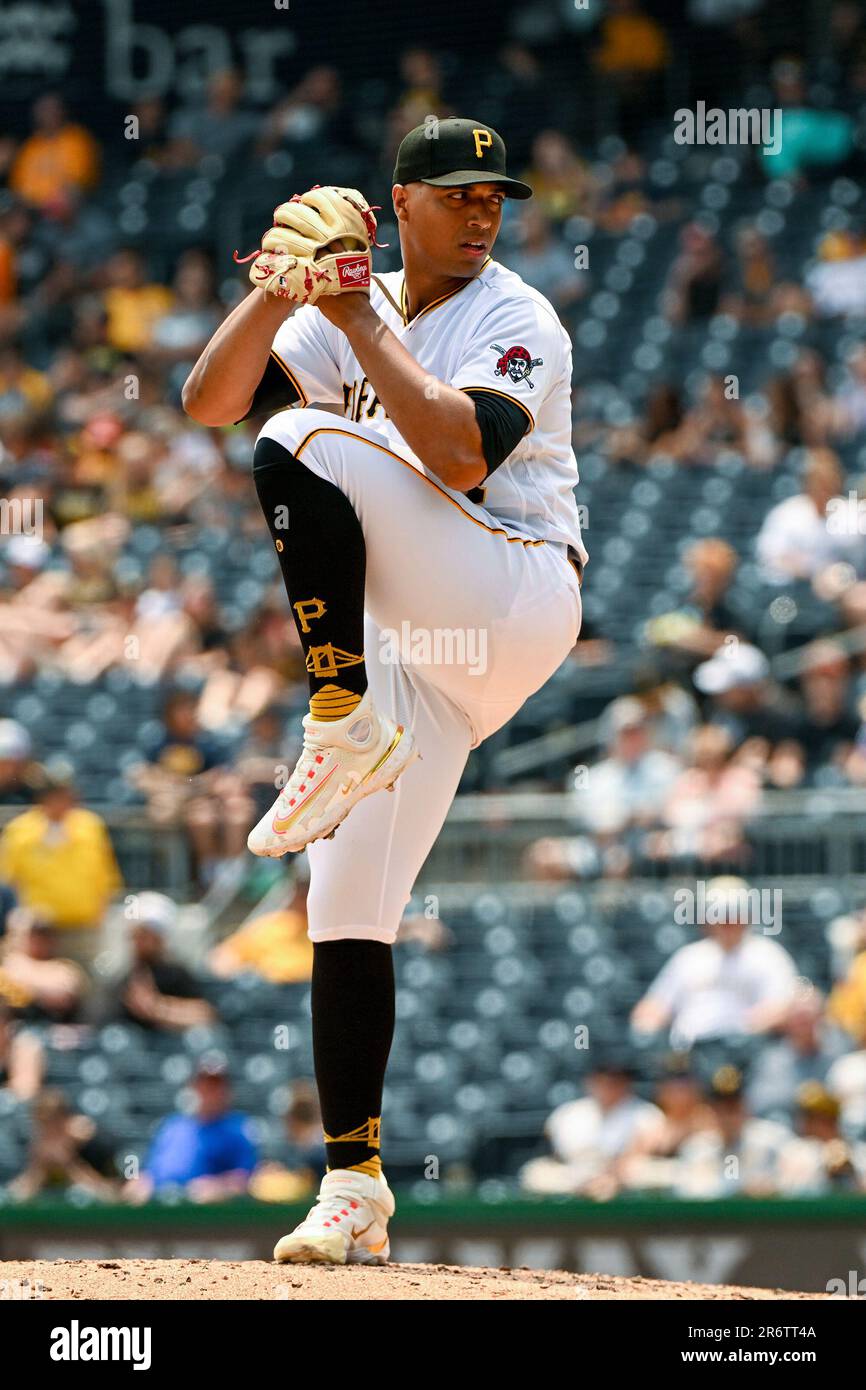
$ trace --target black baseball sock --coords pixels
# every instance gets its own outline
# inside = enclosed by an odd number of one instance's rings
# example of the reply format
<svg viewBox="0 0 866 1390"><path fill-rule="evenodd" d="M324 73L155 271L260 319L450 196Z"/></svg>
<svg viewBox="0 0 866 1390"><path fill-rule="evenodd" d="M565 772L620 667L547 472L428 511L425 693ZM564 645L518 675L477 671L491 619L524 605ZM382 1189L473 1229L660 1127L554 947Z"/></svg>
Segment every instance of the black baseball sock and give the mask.
<svg viewBox="0 0 866 1390"><path fill-rule="evenodd" d="M367 550L361 524L348 498L336 486L305 467L287 448L272 439L262 438L255 446L253 474L260 503L272 535L306 661L310 688L310 711L316 720L331 721L346 717L358 704L368 685L364 659L364 605Z"/></svg>
<svg viewBox="0 0 866 1390"><path fill-rule="evenodd" d="M394 1030L395 994L392 947L376 941L346 939L315 943L312 982L312 1019L315 1068L324 1128L328 1168L352 1168L376 1177L381 1171L380 1132L383 1083Z"/></svg>

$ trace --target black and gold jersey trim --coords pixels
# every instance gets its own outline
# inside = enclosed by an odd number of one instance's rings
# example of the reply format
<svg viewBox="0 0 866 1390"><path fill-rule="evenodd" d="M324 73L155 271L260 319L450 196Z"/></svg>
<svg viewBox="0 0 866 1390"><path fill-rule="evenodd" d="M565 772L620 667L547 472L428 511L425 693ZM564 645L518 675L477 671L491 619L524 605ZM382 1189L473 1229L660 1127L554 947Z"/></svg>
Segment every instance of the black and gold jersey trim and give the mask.
<svg viewBox="0 0 866 1390"><path fill-rule="evenodd" d="M282 370L290 382L297 393L297 398L301 406L305 406L309 404L309 399L300 384L297 378L289 367L276 351L272 347L270 356Z"/></svg>
<svg viewBox="0 0 866 1390"><path fill-rule="evenodd" d="M413 324L442 304L462 292L471 284L475 282L483 271L492 262L492 257L488 256L480 268L477 274L469 278L462 284L433 301L422 309L410 320L408 316L408 311L406 291L405 274L401 285L400 298L400 310L405 325Z"/></svg>
<svg viewBox="0 0 866 1390"><path fill-rule="evenodd" d="M525 415L529 423L529 429L535 429L535 419L523 402L511 395L495 388L477 385L469 385L458 388L465 393L470 394L481 392L498 396L519 408Z"/></svg>

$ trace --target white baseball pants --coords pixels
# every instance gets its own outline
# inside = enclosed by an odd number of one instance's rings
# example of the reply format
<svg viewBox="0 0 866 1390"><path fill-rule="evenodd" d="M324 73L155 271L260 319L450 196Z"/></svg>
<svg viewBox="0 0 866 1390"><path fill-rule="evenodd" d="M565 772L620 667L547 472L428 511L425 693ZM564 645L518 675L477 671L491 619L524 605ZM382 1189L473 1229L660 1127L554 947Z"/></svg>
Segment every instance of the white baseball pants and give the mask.
<svg viewBox="0 0 866 1390"><path fill-rule="evenodd" d="M318 841L308 848L311 876L308 904L309 936L315 941L355 938L393 943L416 878L447 816L471 748L503 726L560 665L576 643L581 621L580 586L563 546L516 536L482 508L423 473L376 431L315 408L286 409L269 420L259 435L279 442L305 466L340 489L351 502L364 532L367 553L365 659L371 693L377 708L413 730L421 757L401 776L392 793L378 793L356 805L331 841Z"/></svg>

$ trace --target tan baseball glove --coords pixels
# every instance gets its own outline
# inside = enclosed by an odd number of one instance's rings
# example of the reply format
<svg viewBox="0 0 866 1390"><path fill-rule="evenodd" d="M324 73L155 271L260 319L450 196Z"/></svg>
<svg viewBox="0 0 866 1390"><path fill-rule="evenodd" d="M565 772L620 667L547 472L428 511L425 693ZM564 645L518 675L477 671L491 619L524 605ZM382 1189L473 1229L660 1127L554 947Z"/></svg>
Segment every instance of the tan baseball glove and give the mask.
<svg viewBox="0 0 866 1390"><path fill-rule="evenodd" d="M369 291L377 224L373 210L358 190L333 186L317 186L301 195L296 195L275 209L274 224L262 239L261 248L243 259L233 254L238 265L253 260L248 277L254 285L279 298L302 304L313 304L322 294L337 294L349 291Z"/></svg>

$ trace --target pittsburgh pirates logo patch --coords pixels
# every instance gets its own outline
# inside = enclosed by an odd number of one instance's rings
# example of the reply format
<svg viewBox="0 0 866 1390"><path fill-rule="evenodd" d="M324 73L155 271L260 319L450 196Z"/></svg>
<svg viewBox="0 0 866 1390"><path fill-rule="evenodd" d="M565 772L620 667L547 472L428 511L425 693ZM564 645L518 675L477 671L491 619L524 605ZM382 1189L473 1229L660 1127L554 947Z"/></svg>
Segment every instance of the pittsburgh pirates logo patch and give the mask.
<svg viewBox="0 0 866 1390"><path fill-rule="evenodd" d="M523 345L513 345L507 349L496 343L492 343L489 347L500 355L494 370L494 375L502 377L508 376L513 383L526 381L530 388L534 390L534 384L530 379L532 371L537 367L543 365L543 358L533 358L528 350Z"/></svg>

